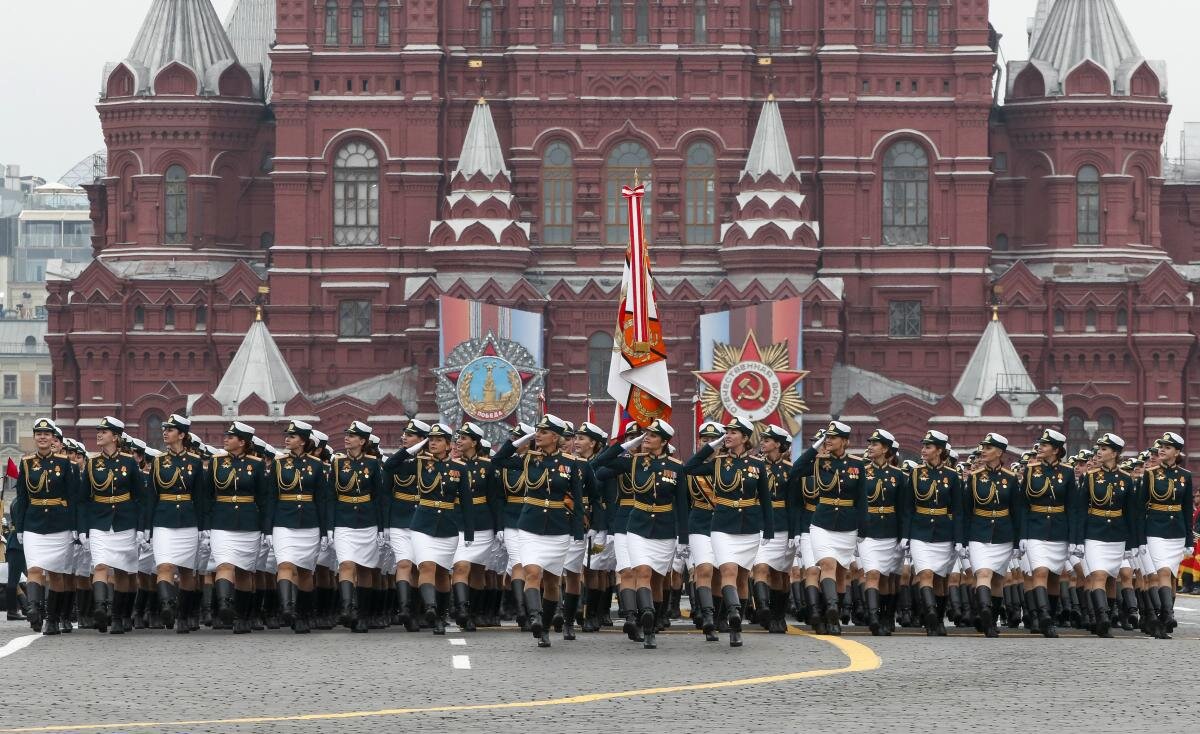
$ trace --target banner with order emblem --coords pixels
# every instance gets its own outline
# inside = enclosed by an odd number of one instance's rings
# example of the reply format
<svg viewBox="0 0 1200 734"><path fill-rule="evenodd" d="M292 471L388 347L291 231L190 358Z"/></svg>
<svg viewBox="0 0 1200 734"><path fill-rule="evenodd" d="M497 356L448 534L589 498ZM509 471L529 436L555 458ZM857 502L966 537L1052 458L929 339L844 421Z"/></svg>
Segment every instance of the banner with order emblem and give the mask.
<svg viewBox="0 0 1200 734"><path fill-rule="evenodd" d="M476 422L495 447L507 437L508 427L520 421L536 424L540 411L540 396L543 392L546 370L542 368L542 314L443 296L440 300L440 367L434 371L437 377L436 395L439 413L444 422L456 427L467 421Z"/></svg>
<svg viewBox="0 0 1200 734"><path fill-rule="evenodd" d="M794 436L802 430L802 414L808 410L802 396L802 380L808 373L802 369L802 299L795 298L700 316L700 369L694 373L699 383L700 406L704 419L725 423L734 415L749 419L761 430L768 425L781 426Z"/></svg>

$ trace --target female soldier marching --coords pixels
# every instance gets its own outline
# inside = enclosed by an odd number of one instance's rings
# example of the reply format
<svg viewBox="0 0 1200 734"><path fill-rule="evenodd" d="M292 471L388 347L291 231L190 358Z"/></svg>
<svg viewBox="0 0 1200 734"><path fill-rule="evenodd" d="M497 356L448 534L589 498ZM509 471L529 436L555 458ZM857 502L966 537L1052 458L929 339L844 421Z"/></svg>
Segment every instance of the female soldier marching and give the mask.
<svg viewBox="0 0 1200 734"><path fill-rule="evenodd" d="M534 433L504 443L492 458L494 466L524 470L526 493L518 527L521 562L525 576L525 599L530 621L530 632L539 639L538 647L550 647L549 628L560 594L559 581L572 538L578 540L584 537L582 518L582 473L577 460L563 454L561 448L567 424L556 416L547 413L539 422ZM535 446L524 457L514 456L518 445L533 440Z"/></svg>
<svg viewBox="0 0 1200 734"><path fill-rule="evenodd" d="M627 447L636 450L637 446L615 445L604 451L595 461L597 467L608 466L623 474L628 474L634 491L634 502L627 527L627 542L635 579L635 591L644 648L655 649L657 624L652 584L657 581L660 586L670 570L677 544L684 547L688 539L687 525L688 497L680 461L669 454L668 444L674 434L673 427L657 418L648 426L640 439L642 451L629 455L620 454Z"/></svg>
<svg viewBox="0 0 1200 734"><path fill-rule="evenodd" d="M702 447L683 467L683 474L711 477L715 493L715 505L710 534L715 562L719 567L723 596L728 614L730 647L741 647L742 599L748 597L750 568L760 545L775 536L771 500L764 461L750 453L754 429L748 420L735 416L727 426L725 435ZM713 452L723 443L726 453L713 459Z"/></svg>
<svg viewBox="0 0 1200 734"><path fill-rule="evenodd" d="M1082 553L1088 574L1087 587L1095 618L1094 633L1101 637L1111 637L1109 607L1106 592L1107 579L1118 576L1125 554L1136 546L1137 519L1134 515L1137 502L1134 481L1130 474L1118 468L1117 463L1124 446L1124 439L1107 432L1098 441L1095 449L1098 466L1085 475L1080 489L1081 501L1076 503L1073 511L1075 515L1074 532L1075 555L1081 555L1078 546L1083 545Z"/></svg>
<svg viewBox="0 0 1200 734"><path fill-rule="evenodd" d="M1146 547L1150 561L1149 590L1151 603L1157 599L1158 623L1155 630L1157 638L1165 638L1176 626L1173 610L1176 571L1185 554L1194 544L1191 521L1193 509L1193 488L1191 472L1178 464L1184 447L1182 436L1169 431L1157 442L1161 465L1145 472L1138 509L1140 513L1141 538ZM1133 589L1127 588L1122 591L1128 596L1134 595Z"/></svg>
<svg viewBox="0 0 1200 734"><path fill-rule="evenodd" d="M316 445L312 438L313 427L304 421L292 420L285 431L284 444L287 454L273 459L270 490L274 495L273 510L269 524L271 541L277 561L276 585L284 624L290 625L295 633L307 633L311 630L312 597L314 590L314 573L322 539L329 529L331 499L325 464L313 455Z"/></svg>
<svg viewBox="0 0 1200 734"><path fill-rule="evenodd" d="M331 463L330 476L333 492L331 523L333 530L333 544L338 563L339 622L356 633L366 633L368 629L367 614L360 614L360 599L365 602L371 587L371 570L377 568L384 529L382 467L378 458L368 455L365 450L372 433L371 427L355 420L345 431L345 453L335 455Z"/></svg>
<svg viewBox="0 0 1200 734"><path fill-rule="evenodd" d="M861 509L859 550L860 560L865 576L865 596L868 625L873 635L892 635L895 619L895 584L900 573L904 555L900 540L905 513L908 507L910 490L909 477L897 464L896 441L892 433L877 428L868 439L867 458L869 462L864 469L865 499Z"/></svg>
<svg viewBox="0 0 1200 734"><path fill-rule="evenodd" d="M216 566L215 594L217 598L218 612L224 624L231 625L235 634L249 633L254 595L254 577L261 543L268 527L271 497L267 491L265 465L262 459L248 453L255 434L254 428L237 420L227 429L224 441L226 456L213 457L209 473L211 480L211 501L206 500L211 538L212 563Z"/></svg>
<svg viewBox="0 0 1200 734"><path fill-rule="evenodd" d="M910 477L911 494L909 506L904 515L906 524L903 534L910 547L913 571L916 575L927 635L945 636L944 618L946 599L946 580L956 561L956 541L962 537L961 527L962 513L957 511L960 505L961 485L960 475L950 461L948 436L938 431L930 429L923 438L921 453L924 464L912 470Z"/></svg>
<svg viewBox="0 0 1200 734"><path fill-rule="evenodd" d="M1007 438L995 433L987 433L980 445L984 467L969 474L962 502L965 534L960 542L968 546L975 583L975 592L981 618L977 625L989 639L1000 636L996 619L1000 609L1000 587L1013 554L1016 529L1020 527L1021 501L1020 479L1015 472L1003 466L1003 457L1008 445Z"/></svg>
<svg viewBox="0 0 1200 734"><path fill-rule="evenodd" d="M1062 462L1065 451L1066 437L1058 431L1045 429L1036 445L1037 461L1028 465L1024 471L1019 542L1032 573L1032 593L1026 604L1030 606L1033 628L1047 638L1058 637L1055 625L1060 599L1059 574L1070 569L1068 550L1072 506L1076 499L1076 479L1074 469Z"/></svg>
<svg viewBox="0 0 1200 734"><path fill-rule="evenodd" d="M192 422L186 418L173 413L163 424L162 431L166 452L154 458L151 464L147 514L153 529L152 543L157 575L157 596L164 625L169 628L174 624L179 634L191 632L188 620L198 600L195 566L199 548L199 531L207 478L203 461L197 453L188 450L187 437ZM180 576L178 587L174 580L176 573Z"/></svg>

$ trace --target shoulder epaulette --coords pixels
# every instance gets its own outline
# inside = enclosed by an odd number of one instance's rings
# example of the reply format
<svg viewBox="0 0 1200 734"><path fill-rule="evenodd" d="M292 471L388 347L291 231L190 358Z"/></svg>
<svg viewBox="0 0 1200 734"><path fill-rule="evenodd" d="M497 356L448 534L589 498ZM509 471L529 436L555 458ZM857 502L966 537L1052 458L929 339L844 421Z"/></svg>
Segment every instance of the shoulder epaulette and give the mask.
<svg viewBox="0 0 1200 734"><path fill-rule="evenodd" d="M851 454L847 454L846 457L848 459L863 462L867 461L864 456Z"/></svg>
<svg viewBox="0 0 1200 734"><path fill-rule="evenodd" d="M783 459L780 463L784 465L789 467L793 466L793 462L789 459Z"/></svg>
<svg viewBox="0 0 1200 734"><path fill-rule="evenodd" d="M1094 467L1094 468L1086 472L1087 475L1095 474L1099 473L1103 471L1103 467Z"/></svg>
<svg viewBox="0 0 1200 734"><path fill-rule="evenodd" d="M129 458L136 458L133 453L124 451L119 451L117 455Z"/></svg>
<svg viewBox="0 0 1200 734"><path fill-rule="evenodd" d="M263 458L258 456L252 455L244 455L244 458L249 459L260 462L263 461Z"/></svg>
<svg viewBox="0 0 1200 734"><path fill-rule="evenodd" d="M541 450L535 449L530 449L526 455L529 456L544 456L545 454Z"/></svg>
<svg viewBox="0 0 1200 734"><path fill-rule="evenodd" d="M667 457L667 461L676 464L683 465L681 464L685 463L676 456L672 455Z"/></svg>
<svg viewBox="0 0 1200 734"><path fill-rule="evenodd" d="M26 454L21 458L26 459L30 459L36 457L36 452L32 452L27 454Z"/></svg>
<svg viewBox="0 0 1200 734"><path fill-rule="evenodd" d="M988 471L986 467L983 467L970 472L969 473L970 476L974 476L985 473Z"/></svg>
<svg viewBox="0 0 1200 734"><path fill-rule="evenodd" d="M190 450L184 451L184 455L196 458L201 458L201 456L198 452Z"/></svg>
<svg viewBox="0 0 1200 734"><path fill-rule="evenodd" d="M1118 468L1118 473L1125 476L1132 478L1132 474L1128 471L1121 469Z"/></svg>
<svg viewBox="0 0 1200 734"><path fill-rule="evenodd" d="M1017 472L1005 467L1001 467L1001 472L1007 475L1014 477L1018 476Z"/></svg>
<svg viewBox="0 0 1200 734"><path fill-rule="evenodd" d="M450 463L455 465L464 466L465 466L465 462L461 459L450 459Z"/></svg>
<svg viewBox="0 0 1200 734"><path fill-rule="evenodd" d="M53 455L54 457L59 458L67 459L69 458L66 452L59 451L61 452L55 452Z"/></svg>
<svg viewBox="0 0 1200 734"><path fill-rule="evenodd" d="M331 456L331 460L336 459L342 458L346 458L346 454L338 452L340 453L335 453Z"/></svg>
<svg viewBox="0 0 1200 734"><path fill-rule="evenodd" d="M484 463L489 463L491 462L491 458L489 457L477 457L477 461Z"/></svg>
<svg viewBox="0 0 1200 734"><path fill-rule="evenodd" d="M562 456L566 459L580 461L580 457L570 453L562 452Z"/></svg>

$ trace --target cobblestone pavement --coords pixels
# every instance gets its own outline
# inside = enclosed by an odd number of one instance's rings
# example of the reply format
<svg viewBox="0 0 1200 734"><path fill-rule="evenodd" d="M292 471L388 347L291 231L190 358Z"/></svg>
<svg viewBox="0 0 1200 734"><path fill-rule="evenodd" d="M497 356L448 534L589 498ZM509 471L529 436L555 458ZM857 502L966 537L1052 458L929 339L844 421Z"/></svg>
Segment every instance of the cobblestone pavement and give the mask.
<svg viewBox="0 0 1200 734"><path fill-rule="evenodd" d="M848 732L1019 731L1034 727L1069 732L1181 731L1193 721L1194 660L1200 653L1200 597L1180 597L1177 608L1181 624L1173 641L1157 641L1123 632L1110 641L1070 632L1055 642L1012 630L993 641L959 631L946 638L929 638L912 630L884 639L853 628L838 643L804 634L747 634L745 647L731 650L724 641L710 644L678 623L651 652L611 631L564 642L556 635L551 650L537 650L533 639L512 629L437 636L392 630L359 636L341 630L298 637L284 630L241 636L207 630L182 637L165 631L141 631L118 638L81 630L67 636L40 638L13 652L31 632L26 624L0 622L0 660L6 683L5 705L0 708L0 733L16 729L74 731L279 733L429 731L456 732L686 732L843 730ZM312 714L309 720L232 722L228 719L293 717ZM743 683L681 690L661 690L729 681ZM433 707L443 711L368 713Z"/></svg>

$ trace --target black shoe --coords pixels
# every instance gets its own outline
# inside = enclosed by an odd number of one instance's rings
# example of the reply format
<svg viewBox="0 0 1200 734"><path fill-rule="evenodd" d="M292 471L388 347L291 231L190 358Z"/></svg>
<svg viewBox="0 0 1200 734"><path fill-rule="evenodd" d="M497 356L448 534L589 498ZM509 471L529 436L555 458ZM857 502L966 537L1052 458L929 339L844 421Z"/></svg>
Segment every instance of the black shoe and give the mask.
<svg viewBox="0 0 1200 734"><path fill-rule="evenodd" d="M729 632L729 643L730 647L742 647L742 623L740 607L736 605L731 605L728 612Z"/></svg>
<svg viewBox="0 0 1200 734"><path fill-rule="evenodd" d="M30 582L26 584L26 615L32 631L41 633L46 614L46 589L42 585Z"/></svg>
<svg viewBox="0 0 1200 734"><path fill-rule="evenodd" d="M881 636L883 632L883 628L879 614L880 601L879 600L879 590L874 588L866 588L865 593L867 624L873 636Z"/></svg>
<svg viewBox="0 0 1200 734"><path fill-rule="evenodd" d="M563 618L563 640L572 641L576 639L575 628L576 616L580 598L578 594L568 593L564 593L562 602Z"/></svg>

